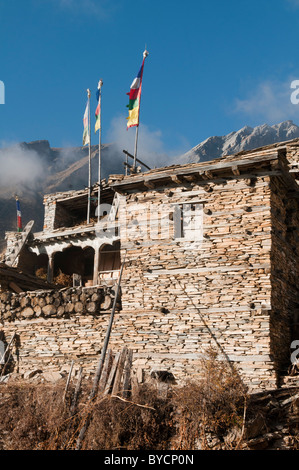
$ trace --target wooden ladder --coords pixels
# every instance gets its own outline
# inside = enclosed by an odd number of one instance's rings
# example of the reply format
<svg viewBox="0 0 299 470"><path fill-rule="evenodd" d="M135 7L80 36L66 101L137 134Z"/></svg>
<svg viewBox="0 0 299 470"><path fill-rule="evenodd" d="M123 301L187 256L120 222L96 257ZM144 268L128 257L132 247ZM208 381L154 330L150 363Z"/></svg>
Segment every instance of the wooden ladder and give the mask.
<svg viewBox="0 0 299 470"><path fill-rule="evenodd" d="M5 259L5 264L13 268L16 264L17 259L27 240L34 224L34 221L30 221L25 227L23 231L22 233L21 231L21 236L20 240L16 243L15 247L12 253L9 254Z"/></svg>
<svg viewBox="0 0 299 470"><path fill-rule="evenodd" d="M108 216L108 221L111 222L115 220L116 218L120 203L120 195L117 193L115 193L114 198L113 200L111 209Z"/></svg>

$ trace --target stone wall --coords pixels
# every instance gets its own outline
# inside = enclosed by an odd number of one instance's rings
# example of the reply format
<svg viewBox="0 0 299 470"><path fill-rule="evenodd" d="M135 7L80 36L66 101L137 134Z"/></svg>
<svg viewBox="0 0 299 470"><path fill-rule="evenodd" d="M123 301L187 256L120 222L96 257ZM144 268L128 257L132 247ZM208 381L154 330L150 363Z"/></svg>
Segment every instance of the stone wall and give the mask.
<svg viewBox="0 0 299 470"><path fill-rule="evenodd" d="M114 352L120 351L125 346L133 350L133 369L145 372L144 376L154 370L166 370L171 371L179 383L188 380L197 380L201 373L201 362L211 342L211 334L219 330L218 315L212 315L211 322L215 320L214 331L211 323L208 329L202 318L192 311L174 311L166 313L152 310L148 311L139 311L134 313L121 311L116 313L110 339L109 346ZM3 320L0 330L5 342L9 343L13 333L17 333L17 340L14 344L11 371L23 374L36 370L47 372L59 372L66 371L73 360L75 370L82 366L86 375L91 375L95 373L109 321L109 312L95 315L74 313L69 316L57 317L57 315L26 318L17 318L13 321ZM252 389L274 388L276 384L270 357L257 350L247 355L242 351L235 351L233 345L225 353L221 346L218 350L221 359L235 362L244 380ZM232 337L234 333L243 336L243 346L249 346L252 341L250 333L246 326L250 313L241 315L237 323L229 313L222 320L221 326L223 335ZM260 328L260 336L267 335L267 322L264 316L254 323L256 328ZM217 350L217 343L212 344Z"/></svg>
<svg viewBox="0 0 299 470"><path fill-rule="evenodd" d="M63 207L57 207L57 200L62 201L71 197L78 198L86 196L87 200L87 192L85 189L72 192L69 191L56 193L47 195L44 196L44 202L43 200L45 210L44 217L44 225L43 229L46 233L52 231L57 228L62 227L67 227L70 222L69 215L63 209Z"/></svg>
<svg viewBox="0 0 299 470"><path fill-rule="evenodd" d="M209 186L185 184L170 188L168 192L165 188L133 194L127 197L126 210L128 219L126 237L121 235L121 250L127 250L127 264L122 285L122 304L124 309L134 312L141 309L157 311L161 308L160 331L155 341L159 342L164 331L163 320L173 318L169 339L174 341L180 354L187 352L203 352L210 346L216 347L218 351L240 366L253 383L259 384L265 380L275 383L275 375L270 358L271 276L270 264L271 242L271 215L269 178L265 177L250 181L241 177L227 182L214 180ZM182 202L203 204L203 240L193 241L175 238L172 214L176 204ZM148 237L148 231L143 229L146 219L146 212L154 217L152 224L153 236ZM159 227L161 212L164 218L169 220L169 234L166 226Z"/></svg>
<svg viewBox="0 0 299 470"><path fill-rule="evenodd" d="M287 261L290 255L285 245L281 247L273 237L272 227L275 198L271 196L271 182L269 176L254 178L237 177L232 180L214 180L204 184L186 183L129 194L119 208L119 216L122 221L120 238L122 259L127 256L122 282L122 310L116 314L109 345L115 352L126 346L134 351L134 367L149 372L153 369L170 370L179 381L200 376L202 358L210 347L216 348L221 357L234 363L251 388L272 388L276 386L282 360L279 351L282 346L284 359L287 353L282 332L286 321L278 322L273 318L279 309L278 300L281 283L274 280L276 265ZM1 310L4 335L8 341L14 331L20 336L19 349L14 351L14 361L19 370L37 367L57 371L74 360L90 373L94 373L110 316L96 309L90 312L86 306L92 302L90 297L83 302L83 294L72 291L45 293L18 296L19 305L13 304L14 296L2 301ZM175 213L177 205L183 203L197 205L203 220L203 233L199 230L194 239L178 237L175 230ZM293 274L284 279L284 293ZM280 262L275 256L280 251ZM285 297L281 302L289 301Z"/></svg>
<svg viewBox="0 0 299 470"><path fill-rule="evenodd" d="M46 232L53 230L54 230L55 226L56 204L56 199L54 195L46 195L48 196L44 196L44 202L43 200L44 208L44 221L43 230Z"/></svg>
<svg viewBox="0 0 299 470"><path fill-rule="evenodd" d="M7 232L5 233L6 247L5 256L8 257L14 253L15 253L16 246L19 241L20 241L22 237L22 233L14 232Z"/></svg>
<svg viewBox="0 0 299 470"><path fill-rule="evenodd" d="M17 372L24 373L34 369L39 369L45 372L58 372L74 360L78 366L81 359L86 367L85 373L90 373L94 371L99 352L103 342L108 324L109 316L115 293L112 287L98 288L80 288L40 291L17 294L6 292L0 294L0 329L1 341L8 344L13 334L17 335L14 344L12 360L9 366L10 372ZM121 307L118 302L116 312Z"/></svg>
<svg viewBox="0 0 299 470"><path fill-rule="evenodd" d="M298 283L299 275L299 240L298 231L299 223L298 200L289 197L288 192L288 187L283 184L281 180L276 178L271 180L271 201L272 223L271 264L272 265L271 276L272 309L270 333L271 341L271 350L276 369L281 372L285 372L290 365L289 361L292 341L299 340L299 287Z"/></svg>

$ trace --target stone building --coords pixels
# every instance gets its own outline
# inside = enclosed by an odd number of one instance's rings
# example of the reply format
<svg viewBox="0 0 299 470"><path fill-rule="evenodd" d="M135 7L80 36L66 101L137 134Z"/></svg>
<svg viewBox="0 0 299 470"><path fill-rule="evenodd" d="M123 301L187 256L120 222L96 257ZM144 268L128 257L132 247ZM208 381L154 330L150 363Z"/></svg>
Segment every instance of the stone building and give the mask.
<svg viewBox="0 0 299 470"><path fill-rule="evenodd" d="M298 254L299 250L298 180L299 139L297 139L206 162L171 166L128 175L112 175L101 186L101 207L97 214L97 186L93 188L91 200L93 219L86 224L87 190L51 194L44 197L45 215L43 232L31 233L17 258L16 269L31 276L42 273L50 289L18 292L6 284L0 299L2 333L8 338L14 331L20 335L20 349L15 360L20 371L34 367L50 370L59 370L74 359L92 373L105 335L113 296L122 263L124 267L121 283L121 297L109 345L116 350L125 345L134 351L134 367L146 370L170 370L178 381L200 376L200 361L210 347L216 348L221 358L234 364L251 388L273 388L283 384L289 368L293 342L299 338ZM19 234L8 232L7 237L7 260L14 251Z"/></svg>

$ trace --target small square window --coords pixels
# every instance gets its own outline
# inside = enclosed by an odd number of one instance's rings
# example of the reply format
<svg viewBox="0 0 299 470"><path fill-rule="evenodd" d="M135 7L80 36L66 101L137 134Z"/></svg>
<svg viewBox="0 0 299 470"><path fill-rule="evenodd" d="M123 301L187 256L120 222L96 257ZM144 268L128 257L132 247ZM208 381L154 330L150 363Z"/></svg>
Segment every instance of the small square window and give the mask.
<svg viewBox="0 0 299 470"><path fill-rule="evenodd" d="M183 203L175 206L173 217L174 223L174 239L180 239L182 238L187 240L198 241L202 239L203 233L203 204L199 203Z"/></svg>

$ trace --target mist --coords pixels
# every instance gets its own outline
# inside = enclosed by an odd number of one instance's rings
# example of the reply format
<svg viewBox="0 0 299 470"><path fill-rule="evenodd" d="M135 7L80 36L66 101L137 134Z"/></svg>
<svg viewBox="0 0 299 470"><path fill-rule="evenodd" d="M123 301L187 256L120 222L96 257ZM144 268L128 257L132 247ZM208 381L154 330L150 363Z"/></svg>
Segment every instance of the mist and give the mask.
<svg viewBox="0 0 299 470"><path fill-rule="evenodd" d="M7 188L15 188L16 191L24 187L29 187L32 189L38 189L41 185L41 181L45 175L46 166L44 161L40 157L37 152L22 147L22 144L15 144L5 148L0 149L0 188L1 192Z"/></svg>
<svg viewBox="0 0 299 470"><path fill-rule="evenodd" d="M141 123L138 132L138 148L137 157L151 168L157 168L174 164L179 156L183 154L186 150L186 148L173 150L166 149L163 140L163 133L159 130L152 131L145 125ZM126 156L123 154L123 150L127 150L130 154L134 155L135 144L136 126L127 130L126 125L126 120L124 116L118 116L112 120L109 130L107 134L108 141L113 142L114 153L119 154L124 162ZM142 167L142 171L145 171L144 167Z"/></svg>

